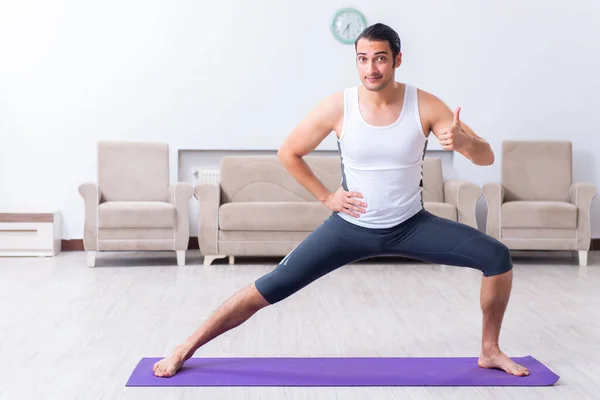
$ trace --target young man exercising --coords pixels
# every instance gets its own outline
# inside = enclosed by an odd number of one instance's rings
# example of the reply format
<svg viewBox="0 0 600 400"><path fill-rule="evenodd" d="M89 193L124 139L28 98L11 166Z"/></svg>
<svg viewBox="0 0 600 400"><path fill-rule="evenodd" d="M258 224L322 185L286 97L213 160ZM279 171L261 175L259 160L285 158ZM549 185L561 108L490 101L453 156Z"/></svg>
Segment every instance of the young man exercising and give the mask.
<svg viewBox="0 0 600 400"><path fill-rule="evenodd" d="M483 271L480 300L483 314L482 345L478 365L483 368L497 368L518 376L528 375L529 371L511 360L499 348L499 332L512 287L512 261L507 247L489 236L469 226L436 216L424 210L422 199L422 163L429 133L434 132L444 149L457 151L477 165L491 165L495 157L488 143L473 132L459 117L460 108L453 112L434 95L395 80L395 71L401 65L400 39L394 30L384 24L376 24L367 28L356 41L356 61L362 84L326 98L297 126L280 147L278 154L280 160L296 180L334 213L279 263L276 268L230 297L182 344L176 347L173 354L154 365L154 375L169 378L203 345L227 331L240 325L261 309L281 301L328 273L355 261L380 255L400 255L431 263L475 268ZM342 163L342 185L333 194L318 180L302 157L314 150L332 131L336 132Z"/></svg>

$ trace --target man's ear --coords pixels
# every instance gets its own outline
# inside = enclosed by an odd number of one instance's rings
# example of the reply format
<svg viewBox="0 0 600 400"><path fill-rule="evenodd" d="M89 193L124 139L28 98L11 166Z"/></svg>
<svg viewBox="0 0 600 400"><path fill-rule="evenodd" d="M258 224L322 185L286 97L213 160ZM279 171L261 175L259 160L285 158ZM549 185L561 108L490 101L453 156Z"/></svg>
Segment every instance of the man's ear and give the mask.
<svg viewBox="0 0 600 400"><path fill-rule="evenodd" d="M403 53L399 52L396 57L395 62L395 68L397 68L401 65L402 61L402 54Z"/></svg>

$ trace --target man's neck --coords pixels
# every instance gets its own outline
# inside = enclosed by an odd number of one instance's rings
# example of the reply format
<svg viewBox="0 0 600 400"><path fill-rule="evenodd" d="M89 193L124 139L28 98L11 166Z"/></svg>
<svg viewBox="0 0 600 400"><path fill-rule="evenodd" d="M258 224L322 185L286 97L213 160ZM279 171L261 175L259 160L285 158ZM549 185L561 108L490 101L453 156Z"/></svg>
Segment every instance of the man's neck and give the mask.
<svg viewBox="0 0 600 400"><path fill-rule="evenodd" d="M376 107L385 107L398 101L398 89L402 87L402 84L394 80L395 81L390 82L386 87L379 91L371 91L363 87L362 93L362 97L371 104Z"/></svg>

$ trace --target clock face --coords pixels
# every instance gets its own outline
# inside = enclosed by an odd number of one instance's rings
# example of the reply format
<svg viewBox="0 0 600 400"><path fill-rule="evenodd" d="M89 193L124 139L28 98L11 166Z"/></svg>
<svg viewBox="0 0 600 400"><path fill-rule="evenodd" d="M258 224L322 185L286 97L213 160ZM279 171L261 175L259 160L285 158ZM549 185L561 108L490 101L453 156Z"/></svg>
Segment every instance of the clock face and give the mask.
<svg viewBox="0 0 600 400"><path fill-rule="evenodd" d="M366 27L366 21L363 15L358 10L351 8L345 8L340 10L334 15L331 25L333 36L339 41L345 44L352 44L360 34Z"/></svg>

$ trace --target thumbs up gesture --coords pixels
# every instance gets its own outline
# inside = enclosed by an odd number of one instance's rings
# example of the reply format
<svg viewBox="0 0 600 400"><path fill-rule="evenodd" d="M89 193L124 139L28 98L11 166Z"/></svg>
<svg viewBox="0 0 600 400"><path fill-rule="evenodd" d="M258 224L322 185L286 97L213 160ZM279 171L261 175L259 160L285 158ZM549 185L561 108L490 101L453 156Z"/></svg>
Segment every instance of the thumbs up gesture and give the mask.
<svg viewBox="0 0 600 400"><path fill-rule="evenodd" d="M459 107L454 111L454 116L453 123L450 128L440 134L438 138L443 149L446 150L452 150L459 151L468 147L472 144L473 138L464 131L461 125L460 120L460 113L461 107Z"/></svg>

